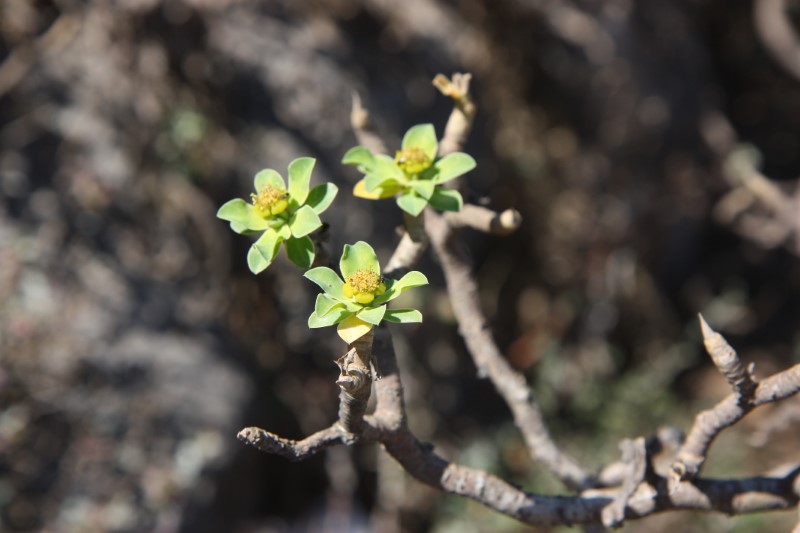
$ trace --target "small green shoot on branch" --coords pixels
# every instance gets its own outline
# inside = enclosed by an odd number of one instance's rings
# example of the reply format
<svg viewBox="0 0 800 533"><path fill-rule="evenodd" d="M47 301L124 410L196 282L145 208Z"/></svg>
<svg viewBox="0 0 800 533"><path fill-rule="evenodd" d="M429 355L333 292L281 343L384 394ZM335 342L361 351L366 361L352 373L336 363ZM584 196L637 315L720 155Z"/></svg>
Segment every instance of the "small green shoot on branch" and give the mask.
<svg viewBox="0 0 800 533"><path fill-rule="evenodd" d="M340 262L341 277L328 267L318 267L307 271L304 275L325 291L317 296L314 312L309 316L308 324L310 328L316 328L337 325L337 332L344 341L350 344L367 333L383 320L399 323L422 322L422 314L416 309L388 309L386 304L410 288L426 285L429 280L419 271L410 271L397 281L382 277L377 257L372 247L365 242L360 241L352 245L345 245Z"/></svg>

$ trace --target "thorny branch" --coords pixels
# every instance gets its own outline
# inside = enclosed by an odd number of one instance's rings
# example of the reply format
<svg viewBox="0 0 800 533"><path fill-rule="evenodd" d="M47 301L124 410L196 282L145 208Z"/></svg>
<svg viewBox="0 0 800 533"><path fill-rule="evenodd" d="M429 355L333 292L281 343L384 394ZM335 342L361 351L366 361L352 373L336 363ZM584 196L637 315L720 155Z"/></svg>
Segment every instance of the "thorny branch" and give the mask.
<svg viewBox="0 0 800 533"><path fill-rule="evenodd" d="M476 206L465 206L461 213L442 216L428 209L423 217L406 223L417 231L423 228L441 262L459 328L481 376L489 377L508 405L532 455L568 486L581 492L574 496L544 496L528 493L487 472L452 463L434 452L432 446L419 441L408 428L401 380L388 330L379 326L363 346L354 346L340 360L340 414L338 422L300 441L285 439L259 428L244 428L238 438L264 452L277 454L297 462L328 447L359 442L379 442L414 478L445 492L467 497L523 522L536 525L579 524L619 527L625 520L670 510L702 510L738 514L796 507L800 498L800 465L792 465L779 474L739 479L715 480L698 477L712 440L725 428L733 425L757 406L787 398L800 391L800 364L756 383L751 370L744 367L733 349L700 318L706 349L735 392L714 407L699 414L687 438L676 453L671 472L661 476L652 466L656 454L677 448L682 438L670 430L650 439L623 440L623 461L606 467L595 477L562 452L552 439L525 379L511 368L492 339L477 300L477 286L466 255L458 240L458 227L469 226L494 235L510 234L520 224L519 215L513 209L498 213ZM466 138L475 111L466 90L455 98L455 109L446 131L451 152L459 149ZM409 269L426 247L410 239L407 232L391 259L391 270ZM373 143L371 149L386 151L381 139L367 135L368 114L354 97L353 125L361 144ZM436 84L447 94L457 86L468 88L469 77L454 78L453 82L437 77ZM370 385L374 385L376 401L375 413L364 416ZM374 356L383 378L372 384L368 368ZM397 253L410 242L417 247L414 253Z"/></svg>

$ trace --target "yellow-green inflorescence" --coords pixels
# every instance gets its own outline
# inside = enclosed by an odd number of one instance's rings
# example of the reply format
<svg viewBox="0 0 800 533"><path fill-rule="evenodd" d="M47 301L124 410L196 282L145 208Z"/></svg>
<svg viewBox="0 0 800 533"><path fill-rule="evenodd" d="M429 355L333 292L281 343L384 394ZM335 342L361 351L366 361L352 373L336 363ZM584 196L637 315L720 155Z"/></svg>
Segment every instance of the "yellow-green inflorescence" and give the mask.
<svg viewBox="0 0 800 533"><path fill-rule="evenodd" d="M359 146L349 149L342 159L343 163L357 166L365 176L354 185L353 194L358 197L375 200L396 197L396 203L405 212L414 217L418 217L428 205L439 211L459 211L464 202L458 191L443 185L473 169L476 164L473 158L466 154L458 152L448 153L437 159L439 147L434 127L430 124L420 124L409 129L403 137L401 149L396 151L393 158L385 154L373 154L367 147Z"/></svg>
<svg viewBox="0 0 800 533"><path fill-rule="evenodd" d="M346 278L343 287L343 292L345 296L361 304L368 304L372 302L376 296L382 295L386 290L386 286L380 275L370 270L364 269L359 269Z"/></svg>
<svg viewBox="0 0 800 533"><path fill-rule="evenodd" d="M278 215L284 212L288 206L289 195L286 190L268 185L255 193L251 193L251 197L252 203L256 211L263 217L268 217Z"/></svg>
<svg viewBox="0 0 800 533"><path fill-rule="evenodd" d="M430 168L434 161L427 156L424 150L417 146L413 146L396 151L394 162L401 170L408 175L416 175Z"/></svg>

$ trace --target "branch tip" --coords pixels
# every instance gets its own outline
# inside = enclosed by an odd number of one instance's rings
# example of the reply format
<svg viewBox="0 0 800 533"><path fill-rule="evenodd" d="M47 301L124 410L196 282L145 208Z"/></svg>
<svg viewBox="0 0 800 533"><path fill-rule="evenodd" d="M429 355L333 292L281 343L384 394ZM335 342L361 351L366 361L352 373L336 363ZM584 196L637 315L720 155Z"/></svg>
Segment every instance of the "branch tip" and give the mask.
<svg viewBox="0 0 800 533"><path fill-rule="evenodd" d="M351 126L358 142L365 147L374 153L380 154L387 152L385 144L380 136L375 130L370 119L370 113L363 105L361 96L358 92L352 91L352 105L350 117Z"/></svg>
<svg viewBox="0 0 800 533"><path fill-rule="evenodd" d="M465 204L460 211L446 213L445 217L449 225L456 228L461 227L469 227L482 232L499 236L504 236L512 233L521 226L522 216L516 209L510 208L498 213L490 209L472 204Z"/></svg>
<svg viewBox="0 0 800 533"><path fill-rule="evenodd" d="M510 233L518 229L522 221L522 216L518 210L510 208L502 212L497 219L498 223L498 230L506 233Z"/></svg>
<svg viewBox="0 0 800 533"><path fill-rule="evenodd" d="M351 123L354 128L364 128L367 124L369 120L369 114L363 106L361 97L357 91L353 91L352 94Z"/></svg>
<svg viewBox="0 0 800 533"><path fill-rule="evenodd" d="M702 313L698 313L698 319L700 323L701 331L705 342L712 334L716 333L709 325L702 315Z"/></svg>

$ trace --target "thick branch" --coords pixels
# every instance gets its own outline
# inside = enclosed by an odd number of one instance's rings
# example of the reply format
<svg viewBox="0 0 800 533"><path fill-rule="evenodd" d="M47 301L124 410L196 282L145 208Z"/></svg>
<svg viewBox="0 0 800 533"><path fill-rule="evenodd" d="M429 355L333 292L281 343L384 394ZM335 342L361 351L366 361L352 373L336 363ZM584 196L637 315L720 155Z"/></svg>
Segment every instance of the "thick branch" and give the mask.
<svg viewBox="0 0 800 533"><path fill-rule="evenodd" d="M567 486L576 489L590 485L593 478L573 460L561 451L551 438L541 413L524 378L512 369L495 344L479 304L477 286L468 261L454 231L441 216L428 211L426 222L433 247L439 258L445 275L448 293L462 335L477 367L479 375L490 379L513 413L516 426L520 429L532 457L543 464Z"/></svg>

